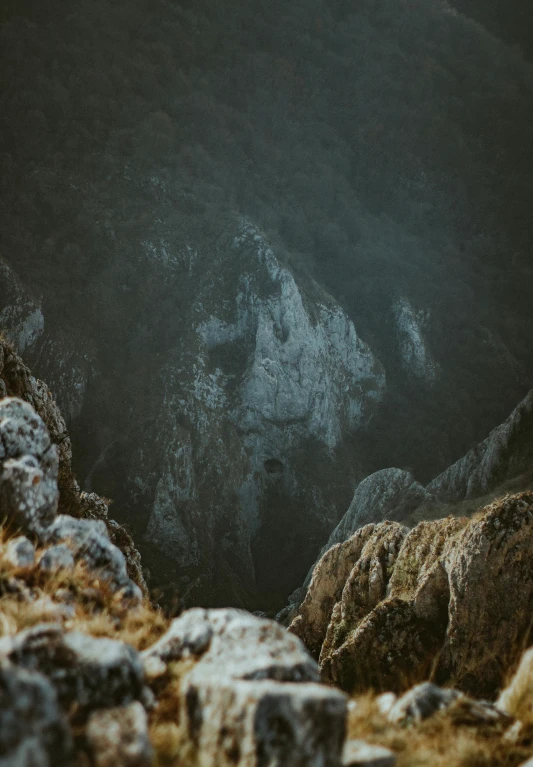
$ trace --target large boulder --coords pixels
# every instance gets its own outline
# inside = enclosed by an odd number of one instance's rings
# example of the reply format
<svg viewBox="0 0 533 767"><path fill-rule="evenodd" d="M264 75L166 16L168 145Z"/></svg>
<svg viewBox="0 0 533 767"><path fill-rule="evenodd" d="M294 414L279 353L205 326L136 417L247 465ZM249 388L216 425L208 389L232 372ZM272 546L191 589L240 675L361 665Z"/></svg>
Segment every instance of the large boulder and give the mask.
<svg viewBox="0 0 533 767"><path fill-rule="evenodd" d="M178 694L184 714L177 724L188 753L193 753L192 763L201 767L211 765L253 767L296 764L306 767L319 764L329 767L338 766L345 733L346 701L341 693L318 684L318 668L301 643L275 623L238 610L210 610L192 609L174 621L169 630L156 644L142 654L147 676L155 680L165 673L167 663L178 664L179 684Z"/></svg>

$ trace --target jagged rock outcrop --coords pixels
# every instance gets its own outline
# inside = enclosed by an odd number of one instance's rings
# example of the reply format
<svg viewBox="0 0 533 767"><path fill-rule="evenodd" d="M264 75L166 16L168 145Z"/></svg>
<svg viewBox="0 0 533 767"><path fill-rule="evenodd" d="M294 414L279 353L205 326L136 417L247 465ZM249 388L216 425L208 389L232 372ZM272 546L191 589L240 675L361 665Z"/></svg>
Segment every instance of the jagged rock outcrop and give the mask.
<svg viewBox="0 0 533 767"><path fill-rule="evenodd" d="M97 498L85 499L94 511L93 518L81 519L58 513L57 451L40 416L23 399L7 398L0 401L0 499L4 521L0 543L2 614L0 648L0 762L7 767L64 767L89 761L97 767L146 767L153 762L154 749L176 748L178 760L192 766L274 767L279 764L339 766L345 734L347 707L344 694L319 684L318 667L300 641L275 623L237 610L191 610L171 623L141 598L140 588L129 579L123 554L109 539ZM12 472L10 466L18 461L27 471ZM25 530L32 540L12 532L18 528Z"/></svg>
<svg viewBox="0 0 533 767"><path fill-rule="evenodd" d="M500 687L506 672L517 660L523 648L530 640L530 615L533 597L533 576L528 565L533 553L533 494L522 493L494 503L473 519L453 518L421 523L410 532L405 531L387 570L377 551L387 552L392 525L377 525L370 540L372 549L363 549L352 567L339 598L340 585L335 582L329 592L323 593L328 564L333 556L329 551L317 565L307 597L291 627L305 640L307 632L311 635L310 647L316 652L314 626L324 626L324 606L330 612L326 637L320 651L321 677L348 690L378 689L400 690L431 677L438 683L451 683L464 692L485 697L493 697ZM365 532L364 528L335 551L337 557L344 546L347 552ZM312 590L316 590L318 598L313 602Z"/></svg>
<svg viewBox="0 0 533 767"><path fill-rule="evenodd" d="M110 541L105 522L101 519L77 519L67 514L57 515L59 499L58 477L59 467L58 452L42 419L28 403L18 398L5 398L0 401L0 506L3 520L12 526L36 537L40 543L54 546L61 543L68 545L74 559L80 560L92 571L105 579L115 591L120 591L124 597L139 601L142 589L130 579L124 554ZM49 554L44 553L40 560L50 565L54 559L58 563L57 550ZM27 548L30 542L20 538L18 545ZM13 557L17 541L12 541L9 546ZM92 497L92 503L96 506L97 500Z"/></svg>
<svg viewBox="0 0 533 767"><path fill-rule="evenodd" d="M432 500L432 496L414 477L411 472L394 468L390 468L376 472L360 482L356 489L351 503L348 510L331 535L326 546L325 550L338 543L344 542L360 528L369 523L377 523L387 519L401 521L405 518L422 503Z"/></svg>
<svg viewBox="0 0 533 767"><path fill-rule="evenodd" d="M516 408L505 422L494 429L486 439L470 451L466 455L429 483L426 489L444 501L455 501L481 496L493 490L501 483L531 469L533 461L533 389Z"/></svg>
<svg viewBox="0 0 533 767"><path fill-rule="evenodd" d="M363 527L344 543L335 545L327 551L315 568L306 597L295 619L291 625L291 631L301 638L314 656L318 659L322 649L333 611L340 608L340 602L344 597L344 589L348 586L350 598L359 573L364 572L367 580L366 589L355 595L356 600L370 600L375 605L383 596L388 576L407 530L397 524L387 522L380 524L370 524ZM361 609L363 605L349 604L349 610Z"/></svg>
<svg viewBox="0 0 533 767"><path fill-rule="evenodd" d="M403 297L394 304L393 311L395 323L395 328L398 339L398 347L401 363L407 374L423 380L430 385L436 381L438 374L438 367L427 345L424 330L429 323L431 313L427 310L416 311L407 298Z"/></svg>
<svg viewBox="0 0 533 767"><path fill-rule="evenodd" d="M331 534L315 564L310 570L301 588L291 594L288 607L278 614L278 620L287 625L295 618L298 610L305 598L318 562L335 545L347 541L354 533L367 524L380 522L385 519L406 521L418 511L419 518L427 514L432 517L453 511L451 504L486 496L513 480L519 483L517 490L529 487L533 453L533 389L516 408L507 420L493 430L487 438L444 472L424 487L408 471L399 469L385 469L372 474L358 484L348 510ZM345 562L352 561L348 555ZM520 475L524 475L520 484ZM341 552L340 559L345 557Z"/></svg>

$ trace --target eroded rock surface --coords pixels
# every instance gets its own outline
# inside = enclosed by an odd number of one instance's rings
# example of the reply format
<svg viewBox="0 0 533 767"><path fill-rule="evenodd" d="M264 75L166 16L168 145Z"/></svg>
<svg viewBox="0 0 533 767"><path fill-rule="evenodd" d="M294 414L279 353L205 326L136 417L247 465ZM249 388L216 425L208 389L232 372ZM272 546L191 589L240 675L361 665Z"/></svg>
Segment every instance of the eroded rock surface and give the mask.
<svg viewBox="0 0 533 767"><path fill-rule="evenodd" d="M378 689L398 691L430 677L439 682L452 683L463 692L489 698L499 689L506 672L516 661L529 635L529 617L533 601L533 578L525 564L533 555L533 494L523 493L508 497L487 507L481 516L471 519L452 518L421 523L410 532L397 530L393 555L386 565L392 531L392 525L376 525L342 585L327 576L329 562L345 548L347 553L357 549L357 542L366 532L364 528L342 545L327 552L315 569L308 595L291 627L302 638L310 637L310 647L315 653L325 622L325 614L329 613L327 632L320 651L321 677L349 690Z"/></svg>

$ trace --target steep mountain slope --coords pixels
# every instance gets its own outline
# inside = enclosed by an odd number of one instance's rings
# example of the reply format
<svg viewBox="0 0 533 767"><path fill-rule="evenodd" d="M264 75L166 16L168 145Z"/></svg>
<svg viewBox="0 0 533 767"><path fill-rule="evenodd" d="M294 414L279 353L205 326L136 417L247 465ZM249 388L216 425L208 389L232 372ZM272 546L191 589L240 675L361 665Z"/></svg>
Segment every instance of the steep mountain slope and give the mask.
<svg viewBox="0 0 533 767"><path fill-rule="evenodd" d="M65 412L78 455L76 467L86 489L97 488L116 500L116 512L153 543L148 557L161 585L177 583L183 595L211 603L276 604L299 582L345 509L360 478L385 465L409 466L423 483L465 452L511 409L531 386L530 246L532 68L518 53L441 3L312 0L209 3L98 0L77 6L58 0L52 4L5 3L0 17L2 97L0 113L2 314L6 327L38 374L45 375Z"/></svg>

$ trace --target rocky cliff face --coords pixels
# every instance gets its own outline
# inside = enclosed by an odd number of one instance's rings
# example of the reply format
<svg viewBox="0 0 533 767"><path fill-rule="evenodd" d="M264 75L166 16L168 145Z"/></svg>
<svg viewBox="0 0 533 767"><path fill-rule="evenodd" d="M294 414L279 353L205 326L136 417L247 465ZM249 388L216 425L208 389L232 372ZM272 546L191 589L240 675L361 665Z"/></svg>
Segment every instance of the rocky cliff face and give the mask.
<svg viewBox="0 0 533 767"><path fill-rule="evenodd" d="M385 376L382 366L356 332L353 324L332 298L309 278L298 280L274 252L263 233L246 220L236 221L204 251L198 251L194 239L176 256L167 255L164 266L179 290L181 334L171 340L163 358L153 360L157 389L151 389L144 416L122 433L114 433L89 469L86 482L91 487L106 476L110 451L119 450L127 467L119 485L119 498L134 509L130 522L145 536L149 561L191 601L202 600L250 605L262 598L265 606L280 604L288 584L296 585L323 539L339 517L340 505L361 473L360 459L347 438L365 427L384 394ZM4 318L9 337L45 368L55 365L59 397L72 419L90 405L90 381L102 375L94 359L74 348L76 336L52 342L47 335L42 311L25 293L13 272L5 268ZM153 259L161 256L153 244Z"/></svg>

